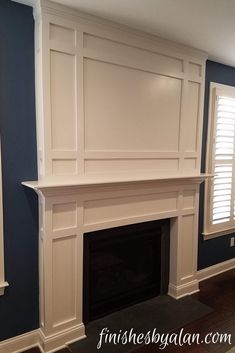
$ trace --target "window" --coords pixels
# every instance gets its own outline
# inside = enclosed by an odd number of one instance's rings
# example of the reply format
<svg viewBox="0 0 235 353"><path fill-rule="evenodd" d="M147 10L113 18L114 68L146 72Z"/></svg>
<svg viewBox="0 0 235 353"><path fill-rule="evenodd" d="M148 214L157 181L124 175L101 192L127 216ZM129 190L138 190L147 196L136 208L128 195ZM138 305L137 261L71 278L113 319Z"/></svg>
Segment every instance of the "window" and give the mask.
<svg viewBox="0 0 235 353"><path fill-rule="evenodd" d="M207 150L207 157L206 166L207 172L216 175L206 182L205 197L205 210L204 225L205 235L215 233L223 233L228 232L235 228L235 87L227 86L214 83L211 83L210 90L209 122L208 127Z"/></svg>

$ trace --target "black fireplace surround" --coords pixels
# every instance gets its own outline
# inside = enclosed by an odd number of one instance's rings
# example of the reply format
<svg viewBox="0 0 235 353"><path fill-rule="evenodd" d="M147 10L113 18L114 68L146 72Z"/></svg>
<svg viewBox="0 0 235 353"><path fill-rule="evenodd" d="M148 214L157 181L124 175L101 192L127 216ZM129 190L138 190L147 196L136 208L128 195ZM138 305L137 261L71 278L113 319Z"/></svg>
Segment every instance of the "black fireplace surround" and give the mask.
<svg viewBox="0 0 235 353"><path fill-rule="evenodd" d="M86 323L115 311L167 292L169 280L170 220L167 219L124 226L86 233L84 236L84 247L83 314L83 321Z"/></svg>

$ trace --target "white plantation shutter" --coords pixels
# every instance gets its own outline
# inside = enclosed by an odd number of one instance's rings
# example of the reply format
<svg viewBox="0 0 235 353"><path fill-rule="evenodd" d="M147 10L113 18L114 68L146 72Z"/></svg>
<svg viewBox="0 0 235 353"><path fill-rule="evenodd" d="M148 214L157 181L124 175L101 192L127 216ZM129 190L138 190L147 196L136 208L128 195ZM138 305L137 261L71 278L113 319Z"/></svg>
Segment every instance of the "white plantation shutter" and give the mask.
<svg viewBox="0 0 235 353"><path fill-rule="evenodd" d="M212 94L210 111L211 119L209 126L207 152L207 171L215 175L213 179L209 181L206 190L207 193L205 207L207 208L205 211L206 220L205 233L210 233L228 230L235 227L235 88L223 85L213 84L211 91Z"/></svg>

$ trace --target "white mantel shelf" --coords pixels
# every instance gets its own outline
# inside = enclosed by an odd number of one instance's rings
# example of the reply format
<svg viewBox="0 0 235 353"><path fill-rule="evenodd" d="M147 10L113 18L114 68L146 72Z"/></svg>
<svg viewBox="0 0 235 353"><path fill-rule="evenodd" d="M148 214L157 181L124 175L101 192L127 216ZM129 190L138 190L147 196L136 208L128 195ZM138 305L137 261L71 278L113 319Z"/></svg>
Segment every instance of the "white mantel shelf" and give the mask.
<svg viewBox="0 0 235 353"><path fill-rule="evenodd" d="M71 188L76 188L100 186L106 186L122 184L139 183L157 182L162 183L173 183L186 182L201 183L206 179L214 176L211 174L201 174L193 175L187 174L189 175L184 175L152 176L154 175L148 176L123 177L109 178L100 177L92 178L82 177L74 179L68 178L69 179L53 180L45 180L47 179L36 181L26 181L22 182L23 186L30 188L36 191L45 192L54 190L58 189Z"/></svg>

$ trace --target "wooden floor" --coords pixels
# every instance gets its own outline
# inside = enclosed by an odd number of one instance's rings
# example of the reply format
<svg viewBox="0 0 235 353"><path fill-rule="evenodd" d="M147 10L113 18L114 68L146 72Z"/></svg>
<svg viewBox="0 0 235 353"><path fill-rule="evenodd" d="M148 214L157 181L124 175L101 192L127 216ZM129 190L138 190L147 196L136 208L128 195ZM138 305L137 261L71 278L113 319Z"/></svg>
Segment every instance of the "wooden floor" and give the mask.
<svg viewBox="0 0 235 353"><path fill-rule="evenodd" d="M185 326L184 327L184 332L193 333L200 333L202 339L208 333L212 332L227 333L232 335L232 346L235 345L235 270L231 270L221 275L217 276L205 281L201 282L200 287L201 291L193 296L213 309L213 312L204 317ZM156 345L148 345L137 348L133 353L155 353L159 352L170 353L225 353L232 347L228 344L212 344L208 345L204 344L190 346L186 345L180 347L172 345L161 351ZM35 348L34 349L28 350L27 353L40 353L39 349ZM58 353L71 353L69 349L64 349L57 352Z"/></svg>

